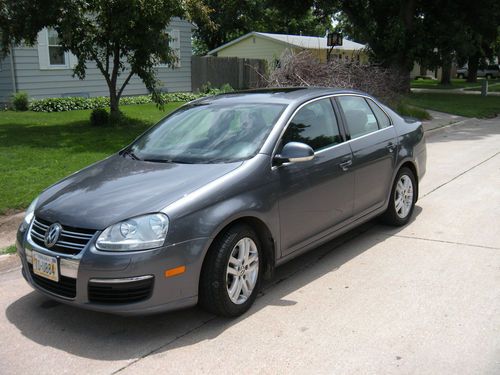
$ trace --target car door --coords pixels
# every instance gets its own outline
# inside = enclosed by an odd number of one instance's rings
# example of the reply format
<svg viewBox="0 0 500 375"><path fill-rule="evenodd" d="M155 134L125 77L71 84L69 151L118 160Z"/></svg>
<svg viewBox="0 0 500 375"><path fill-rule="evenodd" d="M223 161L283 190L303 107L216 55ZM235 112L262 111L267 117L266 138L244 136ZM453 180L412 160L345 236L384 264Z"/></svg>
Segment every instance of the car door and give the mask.
<svg viewBox="0 0 500 375"><path fill-rule="evenodd" d="M343 95L335 98L341 110L353 156L353 168L355 177L354 198L354 217L362 216L378 208L384 204L392 185L392 178L397 156L397 135L390 119L384 111L371 99L354 95Z"/></svg>
<svg viewBox="0 0 500 375"><path fill-rule="evenodd" d="M279 181L279 209L282 256L292 253L328 233L334 226L351 218L353 207L353 192L354 178L348 166L352 161L352 154L349 146L344 140L345 135L340 132L336 114L329 98L324 98L309 103L300 108L292 118L278 145L278 152L287 142L301 142L307 144L315 150L315 157L311 161L274 166L273 170Z"/></svg>

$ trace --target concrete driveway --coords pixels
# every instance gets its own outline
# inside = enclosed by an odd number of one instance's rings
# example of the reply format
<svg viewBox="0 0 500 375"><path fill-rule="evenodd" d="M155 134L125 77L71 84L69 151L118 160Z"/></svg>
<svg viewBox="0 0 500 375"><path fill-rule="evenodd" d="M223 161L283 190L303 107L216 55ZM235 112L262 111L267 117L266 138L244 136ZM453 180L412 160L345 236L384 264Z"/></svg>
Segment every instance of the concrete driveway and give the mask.
<svg viewBox="0 0 500 375"><path fill-rule="evenodd" d="M386 374L500 374L500 120L485 121L467 120L459 125L428 132L428 173L421 185L421 196L412 222L404 228L395 229L372 222L280 268L274 280L266 285L255 305L245 316L235 320L217 318L196 308L174 313L142 318L125 318L79 310L53 302L34 292L23 280L18 269L0 274L0 374L21 374L90 373L94 374L195 373L283 374L287 373Z"/></svg>

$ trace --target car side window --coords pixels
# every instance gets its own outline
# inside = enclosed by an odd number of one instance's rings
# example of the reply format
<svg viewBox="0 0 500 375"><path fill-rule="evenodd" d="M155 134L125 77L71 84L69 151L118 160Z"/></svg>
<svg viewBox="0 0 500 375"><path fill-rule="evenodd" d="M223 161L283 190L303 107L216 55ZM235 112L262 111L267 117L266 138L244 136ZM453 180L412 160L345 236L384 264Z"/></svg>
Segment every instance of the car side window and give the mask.
<svg viewBox="0 0 500 375"><path fill-rule="evenodd" d="M339 96L338 101L346 119L348 129L352 139L371 133L379 129L377 119L367 102L363 97L353 96Z"/></svg>
<svg viewBox="0 0 500 375"><path fill-rule="evenodd" d="M329 98L315 101L302 107L295 115L291 121L281 141L281 147L290 142L301 142L307 144L316 151L323 149L342 142L336 116Z"/></svg>
<svg viewBox="0 0 500 375"><path fill-rule="evenodd" d="M389 118L385 112L376 104L371 100L370 99L366 99L366 100L369 104L377 120L379 128L382 129L391 126L391 122Z"/></svg>

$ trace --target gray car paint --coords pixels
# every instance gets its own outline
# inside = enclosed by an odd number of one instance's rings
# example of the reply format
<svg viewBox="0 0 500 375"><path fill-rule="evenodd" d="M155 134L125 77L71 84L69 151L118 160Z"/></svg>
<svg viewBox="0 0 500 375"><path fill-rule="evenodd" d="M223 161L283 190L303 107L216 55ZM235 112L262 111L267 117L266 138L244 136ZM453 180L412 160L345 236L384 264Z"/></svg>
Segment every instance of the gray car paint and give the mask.
<svg viewBox="0 0 500 375"><path fill-rule="evenodd" d="M426 151L421 122L409 122L365 93L345 90L309 88L266 90L227 94L198 100L194 104L215 102L227 105L239 103L280 103L288 105L257 155L247 161L235 163L190 165L154 163L134 160L118 154L78 172L45 190L40 196L34 215L65 225L99 230L85 250L76 256L65 256L37 246L30 239L28 231L19 230L17 245L25 270L27 266L24 248L33 249L46 254L80 261L77 280L77 297L71 300L52 294L35 285L28 272L23 271L24 276L33 287L57 300L90 309L123 314L139 314L164 311L196 304L199 278L205 256L215 237L234 222L244 220L255 227L262 239L267 271L276 266L382 213L387 208L392 184L399 168L406 163L414 169L419 179L425 174ZM317 153L313 160L296 164L272 165L277 143L294 113L307 102L325 97L333 98L338 95L357 95L371 98L390 116L393 126ZM171 221L165 245L157 249L124 253L103 252L95 248L95 239L105 227L127 218L153 212L165 212ZM115 278L150 275L155 275L154 291L150 299L132 304L104 305L89 302L87 298L87 283L90 278ZM187 272L174 278L164 278L163 271L184 264ZM339 165L347 158L353 158L353 166L343 171ZM349 140L349 135L341 119L341 132ZM397 145L391 152L387 147L389 141ZM373 189L378 197L365 196Z"/></svg>

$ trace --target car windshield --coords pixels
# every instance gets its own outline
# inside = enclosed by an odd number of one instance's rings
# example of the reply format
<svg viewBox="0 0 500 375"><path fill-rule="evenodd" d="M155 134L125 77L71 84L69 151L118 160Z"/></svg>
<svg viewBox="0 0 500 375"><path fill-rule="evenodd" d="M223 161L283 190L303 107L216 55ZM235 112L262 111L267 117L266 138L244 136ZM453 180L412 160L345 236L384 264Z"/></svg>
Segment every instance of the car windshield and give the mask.
<svg viewBox="0 0 500 375"><path fill-rule="evenodd" d="M131 156L141 160L161 162L190 163L222 163L239 161L248 159L256 155L285 107L280 104L193 104L180 108L134 142L126 151Z"/></svg>

